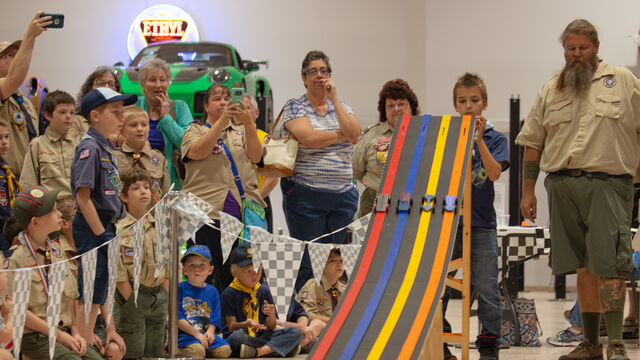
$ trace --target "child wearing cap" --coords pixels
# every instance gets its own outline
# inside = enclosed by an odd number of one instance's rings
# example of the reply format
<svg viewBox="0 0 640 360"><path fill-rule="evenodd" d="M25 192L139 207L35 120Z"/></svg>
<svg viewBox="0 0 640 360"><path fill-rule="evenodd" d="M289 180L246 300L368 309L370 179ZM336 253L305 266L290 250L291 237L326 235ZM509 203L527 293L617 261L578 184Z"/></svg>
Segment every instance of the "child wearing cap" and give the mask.
<svg viewBox="0 0 640 360"><path fill-rule="evenodd" d="M121 134L125 139L120 150L114 152L120 173L127 169L135 167L146 169L149 173L151 181L150 186L152 199L150 206L158 202L169 189L171 184L169 170L166 158L159 150L152 149L148 140L149 134L149 118L147 112L137 106L130 106L125 108L123 116L124 120Z"/></svg>
<svg viewBox="0 0 640 360"><path fill-rule="evenodd" d="M202 245L195 245L190 247L181 259L183 272L188 280L178 284L178 346L182 354L200 357L226 358L231 355L230 345L215 332L220 329L220 299L216 288L206 283L206 279L213 271L212 259L209 249Z"/></svg>
<svg viewBox="0 0 640 360"><path fill-rule="evenodd" d="M67 260L66 254L60 248L59 243L49 239L48 234L60 230L61 214L56 208L56 198L60 189L50 191L40 186L32 186L17 194L14 209L16 218L26 230L18 234L18 244L9 261L9 269L15 269L33 267L28 307L21 347L21 352L32 359L43 359L49 357L47 314L47 303L50 286L47 275L48 269L40 266ZM56 339L54 358L79 357L86 359L103 359L93 346L87 344L77 329L78 320L73 314L73 300L77 298L78 292L70 267L67 266L61 303L58 328ZM12 279L14 272L10 272L10 288L14 285Z"/></svg>
<svg viewBox="0 0 640 360"><path fill-rule="evenodd" d="M70 181L71 173L71 163L74 156L78 140L67 135L73 121L75 108L75 100L71 95L63 91L57 90L47 94L44 98L42 106L44 115L50 125L46 129L44 134L32 140L26 153L19 182L25 187L39 185L49 188L62 188L60 195L71 195Z"/></svg>
<svg viewBox="0 0 640 360"><path fill-rule="evenodd" d="M123 112L124 106L133 104L137 100L137 95L122 95L108 88L98 88L87 93L81 102L82 115L91 122L91 127L85 134L77 147L71 168L71 190L76 200L78 210L73 221L73 236L78 254L82 254L110 240L115 237L115 223L125 215L124 205L120 199L121 184L111 142L107 138L118 133L122 125ZM107 260L107 245L98 249L93 299L83 299L83 274L82 263L79 264L78 278L78 286L80 293L80 307L91 306L89 326L84 328L85 321L79 321L82 327L81 331L86 341L91 342L99 305L104 304L107 296L108 281ZM84 311L79 311L80 317L84 317Z"/></svg>
<svg viewBox="0 0 640 360"><path fill-rule="evenodd" d="M126 353L125 358L158 357L164 357L164 342L166 335L169 277L166 266L162 270L156 279L155 275L157 261L156 242L157 237L154 216L147 212L151 199L151 179L148 172L142 168L134 167L125 171L121 176L123 183L123 190L121 197L127 208L126 217L117 223L117 234L121 236L121 246L117 284L116 303L119 310L119 316L116 322L117 331L124 339L126 346ZM144 226L143 245L141 256L140 280L137 305L134 301L133 291L134 271L134 244L133 225L139 220L144 218Z"/></svg>
<svg viewBox="0 0 640 360"><path fill-rule="evenodd" d="M251 249L246 244L242 244L232 251L229 260L234 278L231 284L223 291L221 305L223 320L223 333L230 345L234 355L243 358L253 358L275 353L283 357L294 357L300 352L300 343L303 338L301 331L293 326L277 330L278 320L270 290L259 282L262 272L262 265L256 272L253 267Z"/></svg>
<svg viewBox="0 0 640 360"><path fill-rule="evenodd" d="M0 118L0 228L4 228L4 224L13 214L13 206L16 194L20 192L21 187L5 159L7 153L10 146L9 126L4 119ZM13 239L5 239L4 233L0 233L0 248L6 257L10 255L9 249L12 244Z"/></svg>

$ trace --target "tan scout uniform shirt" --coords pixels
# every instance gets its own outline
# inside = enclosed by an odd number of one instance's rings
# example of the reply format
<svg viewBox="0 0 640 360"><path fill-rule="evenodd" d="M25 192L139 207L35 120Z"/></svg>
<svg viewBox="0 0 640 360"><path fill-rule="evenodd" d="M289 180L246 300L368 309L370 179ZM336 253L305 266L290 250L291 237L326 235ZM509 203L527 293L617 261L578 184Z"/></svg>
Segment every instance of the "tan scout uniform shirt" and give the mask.
<svg viewBox="0 0 640 360"><path fill-rule="evenodd" d="M78 145L78 141L67 134L64 136L57 135L51 128L47 128L44 134L34 139L29 145L25 158L21 176L19 181L23 188L35 185L40 185L52 190L59 188L63 188L59 195L71 195L70 181L72 161L75 155L76 146Z"/></svg>
<svg viewBox="0 0 640 360"><path fill-rule="evenodd" d="M330 285L323 275L320 287L314 278L309 280L304 284L299 293L300 300L310 319L320 316L330 317L333 315L332 298L328 291L329 288L335 287L338 292L338 300L346 288L346 284L338 280L335 286Z"/></svg>
<svg viewBox="0 0 640 360"><path fill-rule="evenodd" d="M34 258L24 241L23 231L18 236L19 242L10 258L9 265L9 269L14 269L32 267L45 264L45 252L50 250L46 247L46 243L41 249L32 239L32 245L37 249L36 253L37 261ZM71 267L67 263L65 282L61 302L59 324L59 328L65 330L71 326L72 322L72 303L79 295L77 287L77 281L71 272ZM36 268L31 271L31 282L28 309L41 319L47 322L47 305L48 297L45 291L42 279L40 273ZM61 250L60 245L57 241L51 241L51 253L50 251L51 262L56 262L68 260L66 254ZM10 272L9 287L12 292L13 280L13 272ZM25 328L24 333L32 333L32 330Z"/></svg>
<svg viewBox="0 0 640 360"><path fill-rule="evenodd" d="M613 175L629 174L635 175L638 164L638 150L640 127L640 81L628 70L600 62L592 81L590 92L584 99L571 94L566 88L562 91L556 90L557 76L543 87L516 140L517 144L542 151L540 169L546 172L552 172L564 169L580 169L590 172L603 172Z"/></svg>
<svg viewBox="0 0 640 360"><path fill-rule="evenodd" d="M59 244L61 251L63 251L68 259L72 258L77 255L75 246L71 244L64 234L61 233L58 237L57 240ZM73 276L77 279L78 267L77 259L73 260L69 260L68 265L67 265L70 269Z"/></svg>
<svg viewBox="0 0 640 360"><path fill-rule="evenodd" d="M85 132L89 130L90 126L89 121L80 114L75 114L73 123L71 127L68 132L68 136L75 138L79 142L82 138Z"/></svg>
<svg viewBox="0 0 640 360"><path fill-rule="evenodd" d="M151 186L151 191L153 198L152 206L159 201L162 197L170 188L170 176L166 159L160 151L152 149L148 141L147 141L139 154L135 154L132 148L126 143L123 144L121 150L117 150L113 152L116 159L120 175L121 175L134 164L134 156L139 155L139 159L142 164L142 167L148 171L152 179Z"/></svg>
<svg viewBox="0 0 640 360"><path fill-rule="evenodd" d="M216 146L205 160L190 160L185 162L186 175L182 191L186 193L190 192L211 204L215 210L222 211L227 192L231 191L235 199L241 204L241 199L232 172L230 162L222 146ZM266 208L266 204L261 198L258 192L258 178L254 165L247 156L245 150L245 142L244 125L230 125L221 132L221 137L229 149L238 171L247 198L256 202ZM196 140L206 133L210 128L198 123L192 123L186 131L183 140L181 150L184 158ZM208 215L214 219L219 219L218 211L213 211Z"/></svg>
<svg viewBox="0 0 640 360"><path fill-rule="evenodd" d="M155 287L161 285L165 279L169 276L166 265L156 279L154 276L157 260L156 245L156 240L157 236L155 226L155 219L150 213L145 217L143 247L140 277L140 285L148 287ZM131 214L127 213L126 217L117 223L117 234L121 236L121 250L120 255L118 277L117 281L122 282L127 281L133 283L133 266L134 246L133 225L138 221Z"/></svg>
<svg viewBox="0 0 640 360"><path fill-rule="evenodd" d="M29 139L27 127L19 105L11 95L7 100L0 99L0 118L5 120L9 125L9 135L10 143L8 151L5 157L13 173L19 178L24 160L25 154L29 143ZM31 121L37 132L38 126L37 122L38 116L34 107L29 99L24 98L23 104L31 117ZM4 78L0 78L0 88L2 85Z"/></svg>
<svg viewBox="0 0 640 360"><path fill-rule="evenodd" d="M387 121L380 122L371 126L364 131L363 137L357 144L354 149L352 160L354 179L361 181L367 187L377 192L380 182L394 130Z"/></svg>

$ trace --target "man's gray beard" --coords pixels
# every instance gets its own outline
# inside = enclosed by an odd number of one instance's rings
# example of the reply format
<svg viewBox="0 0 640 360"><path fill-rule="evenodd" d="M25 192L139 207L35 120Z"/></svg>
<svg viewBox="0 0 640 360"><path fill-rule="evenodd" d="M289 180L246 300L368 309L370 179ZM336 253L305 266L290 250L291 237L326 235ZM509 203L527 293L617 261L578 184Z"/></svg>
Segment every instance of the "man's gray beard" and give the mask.
<svg viewBox="0 0 640 360"><path fill-rule="evenodd" d="M595 66L595 56L594 58L586 61L575 61L572 63L566 65L561 74L563 76L564 86L572 90L579 95L584 95L588 90L591 84Z"/></svg>

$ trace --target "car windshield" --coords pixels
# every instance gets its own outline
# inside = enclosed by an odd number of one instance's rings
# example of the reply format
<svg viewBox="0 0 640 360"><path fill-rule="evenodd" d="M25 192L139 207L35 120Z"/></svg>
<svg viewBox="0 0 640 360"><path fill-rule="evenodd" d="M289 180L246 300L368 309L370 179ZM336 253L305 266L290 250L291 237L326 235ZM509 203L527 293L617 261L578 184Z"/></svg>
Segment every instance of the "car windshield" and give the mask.
<svg viewBox="0 0 640 360"><path fill-rule="evenodd" d="M131 67L139 67L151 59L158 58L165 60L168 64L177 64L216 67L233 65L230 49L227 46L219 44L193 43L186 43L174 42L172 43L159 44L150 46L143 49L130 64Z"/></svg>

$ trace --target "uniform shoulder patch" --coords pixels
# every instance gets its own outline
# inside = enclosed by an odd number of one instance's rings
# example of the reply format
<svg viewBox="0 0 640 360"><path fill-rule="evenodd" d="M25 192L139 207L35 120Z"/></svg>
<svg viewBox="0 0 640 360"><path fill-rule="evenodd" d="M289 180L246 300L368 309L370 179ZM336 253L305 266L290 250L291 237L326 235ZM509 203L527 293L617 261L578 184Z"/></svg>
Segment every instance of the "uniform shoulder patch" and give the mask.
<svg viewBox="0 0 640 360"><path fill-rule="evenodd" d="M80 153L79 158L79 159L83 159L88 157L90 153L90 151L91 150L88 149L84 150L84 151Z"/></svg>

